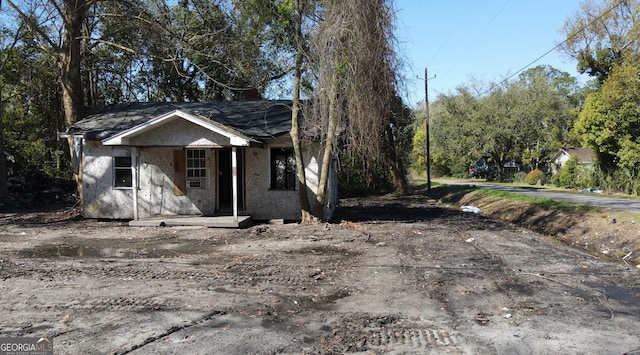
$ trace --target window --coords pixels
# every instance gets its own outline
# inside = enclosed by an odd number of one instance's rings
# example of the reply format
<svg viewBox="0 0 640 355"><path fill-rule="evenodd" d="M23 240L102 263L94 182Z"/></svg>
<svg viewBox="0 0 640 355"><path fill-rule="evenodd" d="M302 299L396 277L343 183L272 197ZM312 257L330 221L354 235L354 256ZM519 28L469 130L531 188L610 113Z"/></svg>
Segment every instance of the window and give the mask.
<svg viewBox="0 0 640 355"><path fill-rule="evenodd" d="M186 151L187 175L187 187L194 188L204 188L206 175L206 167L205 150L201 149L190 149Z"/></svg>
<svg viewBox="0 0 640 355"><path fill-rule="evenodd" d="M114 187L119 188L132 188L132 176L131 161L131 157L114 157Z"/></svg>
<svg viewBox="0 0 640 355"><path fill-rule="evenodd" d="M293 148L271 148L271 189L278 190L295 190L296 176L295 172L296 166Z"/></svg>

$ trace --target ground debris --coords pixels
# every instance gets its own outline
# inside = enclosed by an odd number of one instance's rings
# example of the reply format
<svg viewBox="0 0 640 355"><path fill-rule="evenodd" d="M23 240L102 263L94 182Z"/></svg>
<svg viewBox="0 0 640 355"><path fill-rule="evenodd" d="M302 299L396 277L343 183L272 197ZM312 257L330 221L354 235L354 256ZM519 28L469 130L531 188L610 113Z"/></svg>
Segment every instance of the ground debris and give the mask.
<svg viewBox="0 0 640 355"><path fill-rule="evenodd" d="M640 293L637 269L593 257L541 235L488 217L467 218L457 209L438 205L432 197L421 193L410 196L397 195L346 200L336 211L338 223L257 225L246 230L130 228L120 221L51 218L63 210L4 214L0 236L0 306L4 311L0 324L0 336L53 336L57 353L99 353L332 354L340 353L473 354L534 353L542 347L561 353L623 353L638 347L636 330L640 327ZM616 256L634 263L635 248ZM619 218L615 226L630 225ZM42 223L24 223L37 217ZM50 213L49 218L35 213Z"/></svg>

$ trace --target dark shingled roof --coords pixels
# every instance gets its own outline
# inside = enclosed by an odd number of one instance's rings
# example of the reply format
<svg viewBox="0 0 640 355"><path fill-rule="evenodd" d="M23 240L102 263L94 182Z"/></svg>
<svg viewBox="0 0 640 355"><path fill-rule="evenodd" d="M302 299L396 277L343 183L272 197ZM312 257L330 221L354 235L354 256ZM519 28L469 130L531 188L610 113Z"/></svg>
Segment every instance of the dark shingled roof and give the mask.
<svg viewBox="0 0 640 355"><path fill-rule="evenodd" d="M551 157L550 161L554 161L560 157L564 152L569 156L577 155L578 159L578 163L593 163L595 158L595 154L592 149L588 148L561 148L558 152Z"/></svg>
<svg viewBox="0 0 640 355"><path fill-rule="evenodd" d="M592 149L586 148L567 148L565 150L569 156L575 155L577 156L580 163L589 162L593 162L595 155Z"/></svg>
<svg viewBox="0 0 640 355"><path fill-rule="evenodd" d="M255 139L261 139L278 136L289 132L291 125L291 101L279 100L269 101L235 101L213 102L189 102L127 103L108 106L72 125L65 133L73 135L81 135L90 140L103 140L116 134L144 123L154 118L173 111L178 110L202 117L231 128Z"/></svg>

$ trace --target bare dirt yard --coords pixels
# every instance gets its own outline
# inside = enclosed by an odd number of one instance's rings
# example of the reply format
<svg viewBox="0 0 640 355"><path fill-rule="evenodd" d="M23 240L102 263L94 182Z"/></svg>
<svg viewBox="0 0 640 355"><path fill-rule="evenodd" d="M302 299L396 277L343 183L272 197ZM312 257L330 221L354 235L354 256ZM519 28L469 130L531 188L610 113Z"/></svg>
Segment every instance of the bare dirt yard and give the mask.
<svg viewBox="0 0 640 355"><path fill-rule="evenodd" d="M121 221L84 220L77 216L77 210L63 206L43 211L0 212L0 336L52 337L55 354L544 354L640 354L640 268L636 268L640 227L630 215L617 216L612 212L574 215L491 201L464 193L435 189L428 195L420 189L410 196L388 196L342 200L334 222L310 225L288 224L258 224L247 229L159 228L131 228ZM463 213L457 206L462 203L482 206L482 214Z"/></svg>

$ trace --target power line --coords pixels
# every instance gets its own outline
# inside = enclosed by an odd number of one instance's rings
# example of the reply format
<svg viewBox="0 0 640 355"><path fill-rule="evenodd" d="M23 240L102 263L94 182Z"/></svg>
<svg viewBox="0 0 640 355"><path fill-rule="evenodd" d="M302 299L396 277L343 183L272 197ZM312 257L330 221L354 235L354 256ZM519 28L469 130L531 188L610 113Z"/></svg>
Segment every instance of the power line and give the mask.
<svg viewBox="0 0 640 355"><path fill-rule="evenodd" d="M563 45L567 42L575 37L582 32L588 27L592 24L599 20L612 11L620 5L626 1L622 0L619 2L584 26L578 31L573 34L560 43L555 46L528 64L514 73L488 89L479 94L478 96L481 96L491 91L495 88L503 84L515 76L531 66L547 55Z"/></svg>
<svg viewBox="0 0 640 355"><path fill-rule="evenodd" d="M510 3L510 0L507 0L498 10L495 14L489 21L481 30L476 32L476 35L473 40L469 44L465 46L462 52L458 57L460 58L464 58L469 49L475 44L485 31L489 28L502 12ZM451 71L451 66L444 75L446 77ZM456 65L459 61L455 63Z"/></svg>

